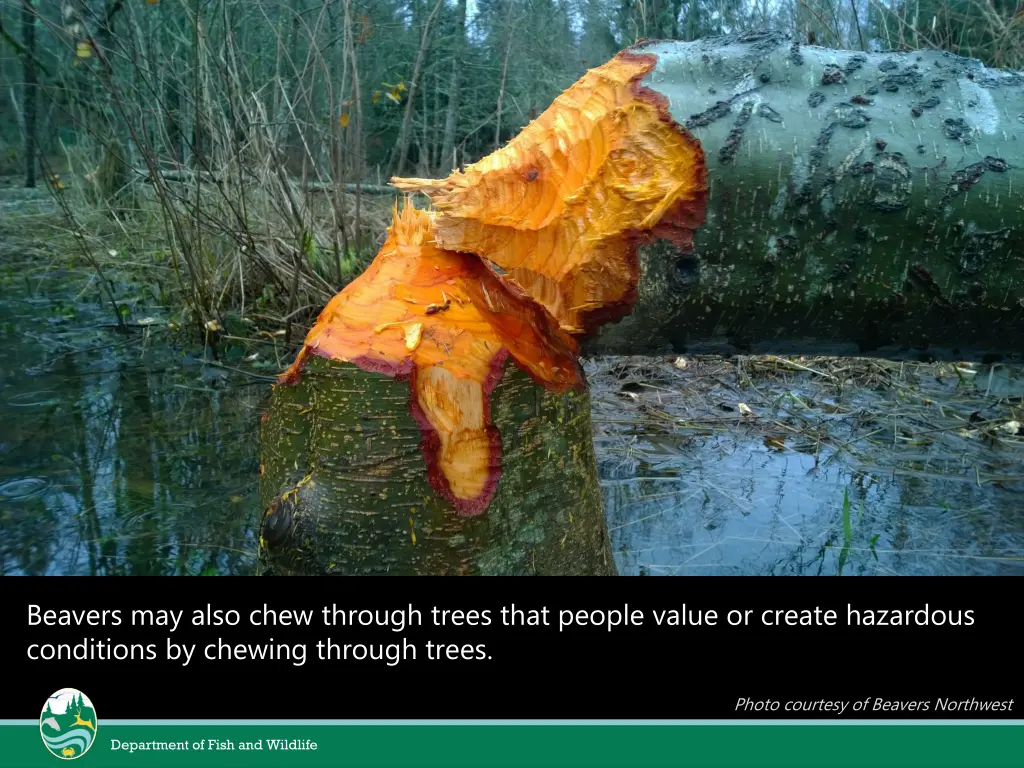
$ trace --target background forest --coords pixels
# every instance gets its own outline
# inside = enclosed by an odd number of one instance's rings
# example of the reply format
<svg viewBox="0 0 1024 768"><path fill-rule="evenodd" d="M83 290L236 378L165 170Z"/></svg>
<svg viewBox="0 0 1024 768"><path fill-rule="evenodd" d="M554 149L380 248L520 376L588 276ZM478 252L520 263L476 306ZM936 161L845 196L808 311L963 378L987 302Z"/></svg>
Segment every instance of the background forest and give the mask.
<svg viewBox="0 0 1024 768"><path fill-rule="evenodd" d="M697 39L767 27L789 33L802 44L867 51L939 48L1004 68L1024 67L1024 10L1005 0L0 0L0 425L0 573L198 574L252 573L260 508L258 428L272 380L289 363L320 308L371 261L385 237L397 195L387 184L392 175L439 177L502 146L586 71L642 38ZM882 359L600 358L587 361L596 451L611 541L622 574L745 573L1021 573L1024 424L1024 378L1008 367L896 362Z"/></svg>
<svg viewBox="0 0 1024 768"><path fill-rule="evenodd" d="M54 186L91 267L173 269L173 280L160 279L155 301L184 309L184 324L221 328L256 311L305 320L369 262L383 238L393 199L383 187L391 175L444 176L454 167L477 160L508 140L584 72L641 38L693 39L762 27L782 28L808 44L867 50L937 47L979 58L990 66L1017 67L1021 54L1021 17L1010 0L511 0L4 0L1 6L0 173ZM130 311L107 296L118 319Z"/></svg>

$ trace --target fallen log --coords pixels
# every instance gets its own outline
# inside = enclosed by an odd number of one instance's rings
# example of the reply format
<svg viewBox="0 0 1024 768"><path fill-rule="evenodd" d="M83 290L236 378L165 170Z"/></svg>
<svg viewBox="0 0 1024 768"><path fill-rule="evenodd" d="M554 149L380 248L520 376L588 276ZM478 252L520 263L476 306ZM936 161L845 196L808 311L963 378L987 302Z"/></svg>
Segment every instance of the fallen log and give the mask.
<svg viewBox="0 0 1024 768"><path fill-rule="evenodd" d="M698 139L706 157L710 187L706 224L695 233L694 250L682 253L664 241L641 249L642 276L632 313L620 323L605 325L584 350L594 354L680 353L853 355L918 360L1020 361L1024 352L1024 72L988 69L979 62L943 52L863 53L804 46L779 33L756 32L692 42L648 42L632 50L657 56L657 64L642 84L667 99L671 115Z"/></svg>
<svg viewBox="0 0 1024 768"><path fill-rule="evenodd" d="M340 190L350 193L362 193L371 195L394 196L399 193L395 188L387 185L345 183L337 184L330 182L314 182L289 179L289 183L296 189L314 192L334 192ZM230 177L217 175L206 171L184 170L159 170L159 177L162 181L194 185L196 183L216 185L235 182ZM153 174L147 169L135 168L131 170L139 180L145 183L154 183Z"/></svg>

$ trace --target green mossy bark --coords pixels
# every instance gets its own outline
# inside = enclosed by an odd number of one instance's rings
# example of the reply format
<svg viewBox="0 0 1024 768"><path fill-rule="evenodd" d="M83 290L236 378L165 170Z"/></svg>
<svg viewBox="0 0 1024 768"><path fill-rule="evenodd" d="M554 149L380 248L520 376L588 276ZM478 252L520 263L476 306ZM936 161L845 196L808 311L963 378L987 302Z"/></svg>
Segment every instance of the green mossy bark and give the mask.
<svg viewBox="0 0 1024 768"><path fill-rule="evenodd" d="M261 433L261 501L265 514L260 530L259 570L268 575L616 575L608 537L592 439L589 393L556 394L542 389L510 362L491 396L491 416L502 437L503 470L493 502L479 517L460 517L428 482L426 461L420 446L422 433L410 411L409 382L361 370L353 365L312 357L296 385L275 387Z"/></svg>
<svg viewBox="0 0 1024 768"><path fill-rule="evenodd" d="M864 53L799 45L784 35L764 31L691 42L651 42L635 50L656 55L659 62L642 84L667 98L671 115L700 141L707 160L710 190L705 224L695 233L693 253L681 253L662 242L642 249L639 298L630 317L604 328L587 349L589 354L712 353L839 354L908 359L1021 360L1024 353L1024 75L940 52Z"/></svg>

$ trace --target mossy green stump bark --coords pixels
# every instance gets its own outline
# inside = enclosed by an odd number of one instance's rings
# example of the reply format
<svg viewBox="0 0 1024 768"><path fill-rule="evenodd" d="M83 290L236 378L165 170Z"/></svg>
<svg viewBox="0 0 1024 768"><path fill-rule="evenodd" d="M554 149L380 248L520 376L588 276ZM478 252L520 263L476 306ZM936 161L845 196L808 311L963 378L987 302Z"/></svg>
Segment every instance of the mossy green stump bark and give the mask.
<svg viewBox="0 0 1024 768"><path fill-rule="evenodd" d="M494 499L481 515L463 518L430 484L422 446L423 432L411 413L409 382L321 358L310 358L297 384L276 386L262 428L259 570L267 575L615 575L596 467L587 390L557 394L542 388L510 361L491 395L491 414L502 440L502 471Z"/></svg>

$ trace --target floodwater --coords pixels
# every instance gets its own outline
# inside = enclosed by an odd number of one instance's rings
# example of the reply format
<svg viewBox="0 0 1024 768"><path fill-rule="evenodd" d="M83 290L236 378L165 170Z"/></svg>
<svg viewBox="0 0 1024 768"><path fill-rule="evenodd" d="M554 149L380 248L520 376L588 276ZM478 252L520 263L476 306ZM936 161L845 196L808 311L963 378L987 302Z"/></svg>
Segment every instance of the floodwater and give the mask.
<svg viewBox="0 0 1024 768"><path fill-rule="evenodd" d="M755 379L744 389L727 363L682 360L683 372L667 360L598 361L588 367L592 378L613 384L595 395L594 420L608 523L622 575L1024 575L1024 435L1016 434L1019 410L991 390L1014 390L1019 404L1020 380L1013 375L981 381L937 380L928 365L906 388L854 386L836 393L834 381L806 372Z"/></svg>
<svg viewBox="0 0 1024 768"><path fill-rule="evenodd" d="M83 267L71 270L19 260L0 246L0 435L0 574L199 575L251 573L254 565L258 467L256 429L269 382L202 363L202 346L176 345L174 335L158 327L115 333L112 309L95 301L96 286L83 286ZM150 315L132 314L131 321L162 317L157 309ZM138 295L138 287L122 286L125 299Z"/></svg>
<svg viewBox="0 0 1024 768"><path fill-rule="evenodd" d="M925 406L910 403L887 422L885 396L853 386L829 400L800 377L757 384L748 392L721 370L673 367L664 361L631 367L625 387L621 366L599 361L588 366L594 385L595 434L609 526L622 575L757 574L1024 574L1024 469L1019 436L1000 431L991 440L943 426L974 411L979 393L957 394L938 428L923 418ZM130 314L133 323L151 317L152 327L115 332L109 307L96 302L96 286L84 283L82 267L71 270L18 257L0 247L0 565L0 574L207 575L253 573L258 502L257 431L274 367L265 353L250 361L251 347L212 366L201 349L169 332L159 309L140 301ZM139 296L138 286L119 286L126 300Z"/></svg>
<svg viewBox="0 0 1024 768"><path fill-rule="evenodd" d="M0 511L0 574L120 574L147 575L248 573L253 564L258 457L254 438L261 388L245 377L222 376L220 369L204 369L194 353L161 348L161 341L140 331L123 335L89 329L110 318L50 294L25 295L23 282L11 299L7 280L0 289Z"/></svg>

